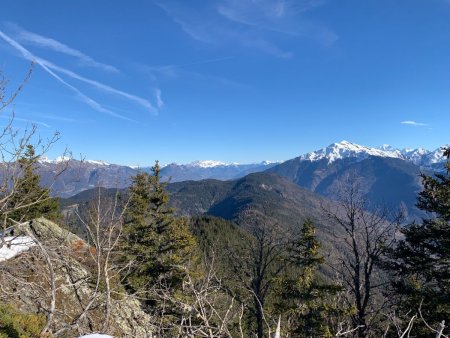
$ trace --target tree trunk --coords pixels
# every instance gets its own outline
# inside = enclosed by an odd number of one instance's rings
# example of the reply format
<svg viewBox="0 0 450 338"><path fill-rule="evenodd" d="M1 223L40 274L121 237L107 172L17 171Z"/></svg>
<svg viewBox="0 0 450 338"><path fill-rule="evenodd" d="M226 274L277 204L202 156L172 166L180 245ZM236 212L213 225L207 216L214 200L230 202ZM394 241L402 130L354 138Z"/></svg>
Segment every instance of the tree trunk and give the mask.
<svg viewBox="0 0 450 338"><path fill-rule="evenodd" d="M257 323L257 337L259 338L263 338L263 313L262 304L260 304L260 301L255 296L256 315Z"/></svg>

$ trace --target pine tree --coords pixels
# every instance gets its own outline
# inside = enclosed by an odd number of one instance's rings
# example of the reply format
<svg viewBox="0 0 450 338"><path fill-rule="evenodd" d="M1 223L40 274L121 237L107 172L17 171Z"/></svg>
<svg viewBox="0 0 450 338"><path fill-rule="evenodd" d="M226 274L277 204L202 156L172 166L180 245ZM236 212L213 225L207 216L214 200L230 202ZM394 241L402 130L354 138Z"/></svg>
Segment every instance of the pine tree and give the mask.
<svg viewBox="0 0 450 338"><path fill-rule="evenodd" d="M286 318L287 328L291 337L332 337L330 325L330 318L343 311L333 306L329 298L334 295L341 289L339 286L325 283L320 281L318 277L318 271L320 267L324 262L324 257L320 254L321 245L316 239L314 226L311 220L307 220L303 225L298 236L294 240L289 250L289 257L292 267L291 271L295 271L294 275L288 275L281 279L279 290L279 299L278 306L280 310Z"/></svg>
<svg viewBox="0 0 450 338"><path fill-rule="evenodd" d="M38 156L36 156L34 147L31 145L27 145L26 150L23 155L18 161L20 166L21 174L13 185L13 194L8 204L8 209L12 211L7 215L8 218L18 222L30 220L40 217L44 217L50 220L57 220L59 216L59 208L58 199L50 197L50 190L40 186L40 176L35 173Z"/></svg>
<svg viewBox="0 0 450 338"><path fill-rule="evenodd" d="M169 195L165 188L165 183L160 182L160 170L157 160L152 170L152 175L142 172L137 174L133 179L133 183L130 189L130 200L124 228L124 241L122 247L124 254L124 260L133 262L131 270L126 276L125 280L127 286L132 293L138 293L145 298L147 306L154 306L159 301L153 292L158 286L166 288L174 296L181 288L185 273L184 268L195 249L195 241L189 230L186 220L174 217L174 210L168 206Z"/></svg>
<svg viewBox="0 0 450 338"><path fill-rule="evenodd" d="M434 327L443 320L448 321L450 317L450 160L450 148L443 150L447 160L445 165L446 173L441 173L429 176L422 173L423 191L419 193L417 207L429 213L430 217L419 223L410 224L400 229L405 238L399 242L397 247L390 255L388 266L396 278L394 284L395 291L400 296L401 308L407 312L413 310L417 311L421 306L421 312L426 322ZM414 331L416 337L430 337L429 329L419 324Z"/></svg>

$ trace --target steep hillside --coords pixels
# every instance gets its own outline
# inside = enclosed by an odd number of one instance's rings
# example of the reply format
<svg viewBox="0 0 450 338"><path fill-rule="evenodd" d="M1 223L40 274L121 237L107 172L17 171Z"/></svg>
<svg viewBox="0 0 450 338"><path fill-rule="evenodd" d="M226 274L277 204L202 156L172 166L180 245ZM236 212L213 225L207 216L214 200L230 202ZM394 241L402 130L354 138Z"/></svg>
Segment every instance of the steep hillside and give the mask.
<svg viewBox="0 0 450 338"><path fill-rule="evenodd" d="M421 217L421 213L415 206L417 192L421 190L420 177L420 168L412 163L398 158L369 156L363 159L347 158L338 159L330 163L325 158L315 161L305 160L299 157L285 162L268 170L268 172L276 173L300 186L330 198L336 198L340 188L351 181L355 181L363 195L374 205L383 204L390 208L395 209L402 205L406 206L410 217Z"/></svg>
<svg viewBox="0 0 450 338"><path fill-rule="evenodd" d="M335 233L339 234L342 229L334 229L325 215L324 208L337 208L334 203L273 173L254 173L237 180L224 182L211 180L196 182L192 181L175 183L168 186L171 196L171 204L183 215L208 215L223 218L234 222L241 226L245 227L247 223L252 222L252 218L255 213L264 215L266 224L273 226L281 226L287 233L298 230L299 225L309 218L313 220L317 229L317 236L323 244L325 252L330 252L337 247Z"/></svg>
<svg viewBox="0 0 450 338"><path fill-rule="evenodd" d="M331 202L317 194L299 186L273 173L254 173L237 180L229 181L208 180L198 181L188 181L169 184L167 188L171 195L170 203L176 210L178 214L187 216L210 215L233 221L241 225L247 223L247 211L251 210L265 215L268 222L280 224L288 230L301 224L305 219L310 218L315 221L322 238L331 239L331 230L324 216L323 207L329 207ZM96 193L96 189L91 189L70 198L62 200L63 210L75 206L84 206ZM102 190L102 194L111 196L116 190Z"/></svg>
<svg viewBox="0 0 450 338"><path fill-rule="evenodd" d="M300 217L299 221L306 218L316 218L320 213L320 205L326 201L319 196L288 181L273 173L254 173L237 180L224 182L212 180L208 180L197 182L182 182L171 184L167 187L171 194L171 204L182 214L192 215L207 214L236 221L241 218L244 211L249 209L263 211L267 215L272 215L276 218L289 219L289 223L293 222L294 215Z"/></svg>

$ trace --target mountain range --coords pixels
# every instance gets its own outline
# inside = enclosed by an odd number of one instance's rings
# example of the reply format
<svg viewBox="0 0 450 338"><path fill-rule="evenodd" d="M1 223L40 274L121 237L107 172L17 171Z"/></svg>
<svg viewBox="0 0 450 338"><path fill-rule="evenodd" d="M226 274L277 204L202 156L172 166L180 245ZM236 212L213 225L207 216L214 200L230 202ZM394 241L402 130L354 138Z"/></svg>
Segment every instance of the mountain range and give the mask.
<svg viewBox="0 0 450 338"><path fill-rule="evenodd" d="M410 162L418 166L422 169L433 169L437 167L435 166L445 161L442 155L442 146L432 151L422 148L410 149L412 148L398 149L386 144L385 144L377 148L373 148L360 145L346 141L340 141L342 142L332 144L325 148L324 148L297 157L301 160L308 160L312 162L324 159L329 163L347 158L352 158L358 160L362 160L371 156L375 157L394 158Z"/></svg>
<svg viewBox="0 0 450 338"><path fill-rule="evenodd" d="M436 171L444 170L443 162L445 161L441 148L431 151L421 149L405 149L401 150L385 145L379 148L371 148L343 141L284 162L268 170L301 186L331 199L338 199L341 190L350 183L356 185L361 196L367 200L369 210L381 205L393 210L402 208L409 220L416 219L425 215L415 207L417 194L422 189L420 175L422 173L431 174Z"/></svg>
<svg viewBox="0 0 450 338"><path fill-rule="evenodd" d="M440 149L433 151L418 149L397 150L385 145L379 148L370 148L344 141L281 163L264 163L247 165L229 164L213 161L201 161L184 165L172 164L161 168L162 177L173 177L168 187L172 195L172 204L181 213L187 215L197 215L206 214L220 217L235 221L241 216L241 211L258 205L268 205L270 209L276 210L277 218L292 224L295 219L300 220L317 214L317 208L299 208L302 204L306 206L317 205L317 199L320 195L328 200L335 200L339 198L340 190L350 183L356 184L360 195L367 200L367 209L384 206L394 211L402 208L409 220L417 219L425 215L415 207L417 193L422 189L420 177L421 172L431 173L444 167L441 163L445 160L440 153ZM99 186L107 188L126 188L130 183L130 176L136 174L138 169L129 167L90 161L81 162L71 160L63 173L58 176L52 187L54 194L61 197L68 197L84 190ZM50 182L61 161L42 161L39 169L45 182ZM78 203L88 200L92 193L86 191L75 196L63 204ZM284 200L285 196L293 196L295 191L302 198ZM141 168L147 172L151 168ZM311 192L308 196L305 191Z"/></svg>
<svg viewBox="0 0 450 338"><path fill-rule="evenodd" d="M329 146L300 156L282 163L265 161L260 163L247 164L227 163L216 161L198 161L188 164L179 164L173 163L162 167L161 174L163 180L173 182L208 179L229 180L241 178L251 173L266 171L273 172L283 176L299 185L326 195L332 185L329 181L335 176L341 177L346 172L355 171L364 174L361 170L368 170L361 162L370 158L379 160L373 160L373 164L377 163L392 164L396 163L417 180L417 176L420 171L430 172L441 170L443 159L440 148L433 151L426 150L422 148L399 150L387 145L376 148L372 148L359 145L347 141L343 141ZM42 177L43 184L52 188L53 196L66 197L72 196L84 190L100 186L108 188L124 188L130 185L132 177L140 170L150 173L151 167L139 168L90 160L80 161L62 158L54 160L43 158L39 161L38 171ZM418 189L417 182L413 184ZM384 176L378 169L379 175Z"/></svg>
<svg viewBox="0 0 450 338"><path fill-rule="evenodd" d="M101 161L84 160L82 161L64 158L58 158L54 160L49 160L45 158L40 160L37 167L37 171L41 176L41 181L45 186L50 187L54 196L63 197L69 197L88 189L96 187L115 188L126 188L131 184L132 178L140 171L151 172L151 167L144 167L140 168L115 164L111 164ZM248 164L227 164L216 161L199 161L188 164L178 164L172 163L161 168L161 178L165 181L176 182L188 180L216 179L225 180L240 178L251 173L264 171L278 164L279 163L266 161L260 163Z"/></svg>
<svg viewBox="0 0 450 338"><path fill-rule="evenodd" d="M251 173L264 171L277 165L279 162L264 161L259 163L243 164L233 163L229 164L217 161L198 161L188 164L179 164L173 163L162 167L161 173L163 179L175 182L190 180L212 179L225 180L236 179L247 175Z"/></svg>

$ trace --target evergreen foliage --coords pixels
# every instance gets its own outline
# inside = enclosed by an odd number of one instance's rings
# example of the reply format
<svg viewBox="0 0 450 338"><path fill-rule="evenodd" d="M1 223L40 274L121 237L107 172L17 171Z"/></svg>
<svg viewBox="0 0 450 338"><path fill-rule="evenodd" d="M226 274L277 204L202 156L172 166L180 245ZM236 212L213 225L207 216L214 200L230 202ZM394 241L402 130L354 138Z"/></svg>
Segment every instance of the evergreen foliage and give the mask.
<svg viewBox="0 0 450 338"><path fill-rule="evenodd" d="M423 219L421 223L415 223L405 226L400 230L405 237L399 242L397 247L390 255L388 266L396 277L394 284L394 290L399 297L400 307L407 312L412 310L417 311L421 306L421 312L426 322L434 327L443 320L448 321L450 317L450 175L450 149L446 148L444 154L447 158L446 173L433 176L422 174L423 191L419 193L417 207L429 213L429 218ZM429 337L430 330L422 325L422 330L417 326L416 337Z"/></svg>
<svg viewBox="0 0 450 338"><path fill-rule="evenodd" d="M147 300L147 305L155 305L156 300L152 290L159 286L166 288L173 294L180 290L185 273L184 268L191 258L195 251L196 243L194 238L190 232L187 221L174 216L173 209L168 206L169 196L165 189L165 183L160 182L160 169L157 161L152 169L152 175L142 172L135 176L129 192L129 203L124 228L124 236L122 246L125 262L132 262L131 269L125 277L126 285L132 293L137 293Z"/></svg>
<svg viewBox="0 0 450 338"><path fill-rule="evenodd" d="M216 269L220 268L218 272L222 278L229 279L236 276L231 274L231 269L228 263L227 255L229 247L237 248L242 247L246 242L254 240L251 235L251 234L232 222L218 217L203 215L190 218L190 228L205 258L211 260L212 258L215 262Z"/></svg>
<svg viewBox="0 0 450 338"><path fill-rule="evenodd" d="M333 336L330 326L330 318L335 317L338 313L342 313L345 311L334 306L330 300L341 288L337 285L325 283L318 278L318 270L325 260L320 251L322 246L317 240L315 234L315 228L312 220L306 220L301 228L299 235L295 238L288 249L288 255L291 265L289 271L280 279L278 287L278 297L277 306L280 311L286 318L286 331L289 331L290 337L331 337Z"/></svg>
<svg viewBox="0 0 450 338"><path fill-rule="evenodd" d="M23 312L16 309L11 305L0 303L0 338L37 338L39 335L45 324L45 316Z"/></svg>
<svg viewBox="0 0 450 338"><path fill-rule="evenodd" d="M21 175L13 185L14 192L9 202L8 209L13 211L6 216L17 222L31 220L39 217L43 217L54 221L58 219L59 215L59 210L58 199L50 197L50 190L40 186L40 178L39 174L35 173L35 168L38 160L38 156L36 156L34 147L28 144L23 155L18 161L21 169Z"/></svg>

